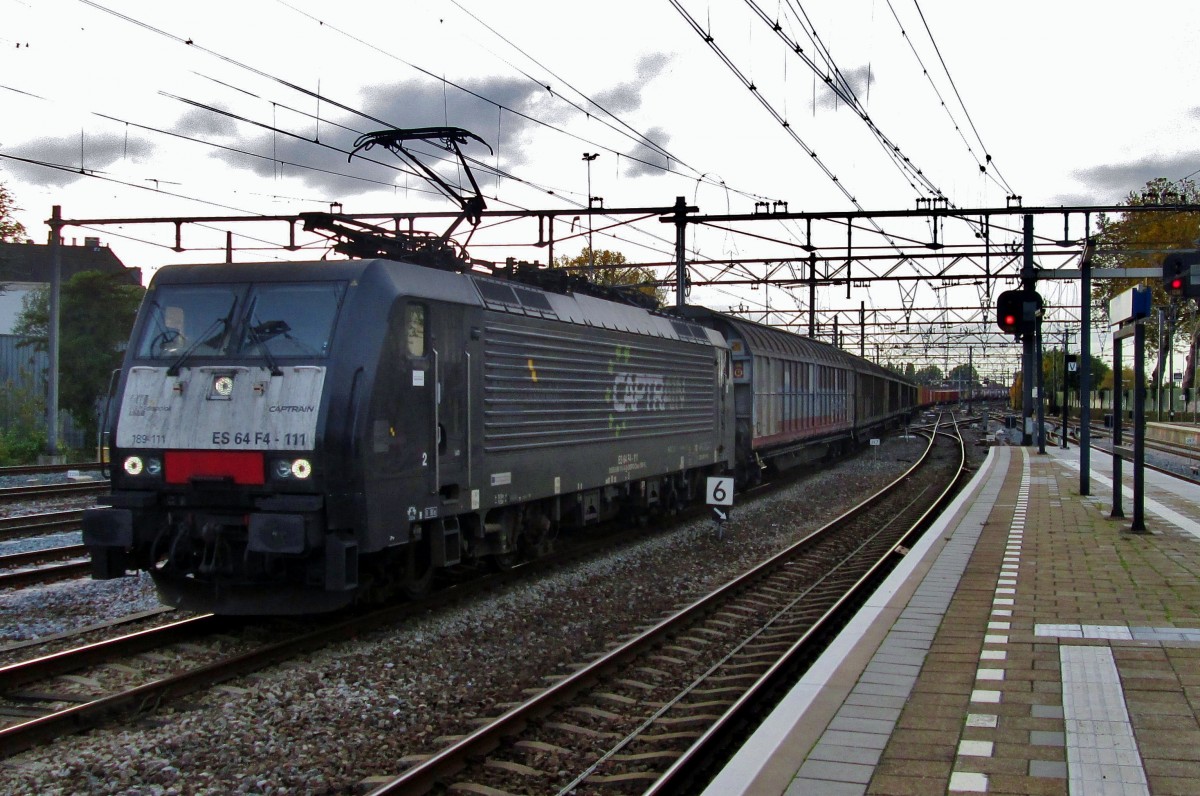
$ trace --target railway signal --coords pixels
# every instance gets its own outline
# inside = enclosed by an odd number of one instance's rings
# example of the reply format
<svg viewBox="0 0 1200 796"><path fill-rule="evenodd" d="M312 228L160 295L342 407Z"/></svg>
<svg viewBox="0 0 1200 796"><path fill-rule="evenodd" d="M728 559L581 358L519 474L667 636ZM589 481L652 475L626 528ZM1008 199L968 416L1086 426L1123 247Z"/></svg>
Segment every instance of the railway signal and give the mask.
<svg viewBox="0 0 1200 796"><path fill-rule="evenodd" d="M997 324L1002 331L1019 339L1032 332L1034 324L1040 315L1043 307L1042 297L1035 291L1027 289L1016 289L1002 292L997 298L996 308L997 312Z"/></svg>
<svg viewBox="0 0 1200 796"><path fill-rule="evenodd" d="M1169 295L1176 295L1195 298L1200 296L1200 251L1188 250L1171 252L1164 259L1162 269L1164 288Z"/></svg>

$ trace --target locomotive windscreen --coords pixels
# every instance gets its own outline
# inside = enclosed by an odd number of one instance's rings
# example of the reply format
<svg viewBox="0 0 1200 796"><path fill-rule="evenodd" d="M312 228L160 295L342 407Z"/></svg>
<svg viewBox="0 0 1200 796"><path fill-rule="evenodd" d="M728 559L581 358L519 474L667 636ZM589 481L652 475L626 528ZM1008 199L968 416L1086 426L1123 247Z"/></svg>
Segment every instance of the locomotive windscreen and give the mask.
<svg viewBox="0 0 1200 796"><path fill-rule="evenodd" d="M174 359L186 353L203 357L223 357L264 355L274 357L324 357L328 352L329 343L346 288L345 282L275 282L252 284L161 285L150 299L149 316L136 347L138 358Z"/></svg>

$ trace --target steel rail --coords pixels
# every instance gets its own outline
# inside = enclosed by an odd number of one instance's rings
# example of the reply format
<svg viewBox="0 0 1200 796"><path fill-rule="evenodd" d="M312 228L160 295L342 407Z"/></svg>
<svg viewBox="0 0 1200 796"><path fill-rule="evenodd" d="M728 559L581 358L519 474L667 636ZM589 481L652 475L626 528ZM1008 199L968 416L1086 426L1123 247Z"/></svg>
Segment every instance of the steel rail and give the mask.
<svg viewBox="0 0 1200 796"><path fill-rule="evenodd" d="M184 672L174 674L134 688L74 706L58 712L0 729L0 759L64 735L98 726L111 717L154 707L166 700L184 696L312 650L427 612L434 606L465 599L531 575L592 554L612 544L611 540L584 543L567 553L522 564L505 571L446 587L427 600L386 607L363 615L337 619L319 628ZM25 683L90 666L118 657L172 643L164 629L153 629L0 668L0 693ZM166 626L194 637L238 619L206 614ZM644 531L624 536L644 536Z"/></svg>
<svg viewBox="0 0 1200 796"><path fill-rule="evenodd" d="M681 781L690 777L703 761L709 761L735 728L750 721L763 694L774 688L797 659L802 659L811 655L811 648L830 625L841 626L840 616L858 610L860 594L873 592L886 575L885 568L899 548L909 546L950 499L965 470L967 460L964 442L956 422L953 435L934 428L934 434L950 437L958 443L959 463L955 474L939 495L907 530L888 555L876 562L841 599L836 602L817 623L804 634L781 658L684 752L654 784L644 792L644 796L656 796L676 790ZM933 439L926 454L933 449Z"/></svg>
<svg viewBox="0 0 1200 796"><path fill-rule="evenodd" d="M82 521L83 511L78 509L67 510L15 516L0 518L0 541L11 539L45 535L56 532L78 530Z"/></svg>
<svg viewBox="0 0 1200 796"><path fill-rule="evenodd" d="M0 569L22 567L71 558L79 558L87 555L87 548L81 544L72 544L4 555L0 555Z"/></svg>
<svg viewBox="0 0 1200 796"><path fill-rule="evenodd" d="M395 779L372 790L370 796L428 793L445 777L465 766L469 761L486 754L499 745L504 737L519 733L531 720L593 685L602 675L659 644L663 638L681 630L711 611L713 606L742 590L809 548L835 528L871 508L876 502L926 463L933 448L932 440L921 457L892 483L793 545L701 599L675 613L654 627L644 631L607 654L593 661L490 722L400 774Z"/></svg>
<svg viewBox="0 0 1200 796"><path fill-rule="evenodd" d="M4 572L0 572L0 589L18 588L64 580L84 577L91 572L91 560L50 565ZM0 561L0 567L4 562Z"/></svg>
<svg viewBox="0 0 1200 796"><path fill-rule="evenodd" d="M211 614L203 614L171 623L0 667L0 693L7 693L21 686L109 661L118 656L128 656L202 634L213 632L226 626L228 621ZM4 737L4 731L0 731L0 737Z"/></svg>
<svg viewBox="0 0 1200 796"><path fill-rule="evenodd" d="M87 481L62 484L45 484L0 488L0 502L12 502L21 500L42 499L56 497L96 494L109 491L110 487L108 480Z"/></svg>
<svg viewBox="0 0 1200 796"><path fill-rule="evenodd" d="M19 465L0 467L0 477L8 476L13 477L50 473L68 472L73 470L84 471L93 471L102 469L107 464L97 461L84 462L51 464Z"/></svg>

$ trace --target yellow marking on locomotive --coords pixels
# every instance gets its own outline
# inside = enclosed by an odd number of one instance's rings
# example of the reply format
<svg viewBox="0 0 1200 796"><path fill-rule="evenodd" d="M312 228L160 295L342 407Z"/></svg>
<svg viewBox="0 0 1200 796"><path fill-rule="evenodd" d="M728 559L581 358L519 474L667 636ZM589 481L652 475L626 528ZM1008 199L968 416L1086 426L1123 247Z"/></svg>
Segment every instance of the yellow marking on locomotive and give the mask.
<svg viewBox="0 0 1200 796"><path fill-rule="evenodd" d="M532 358L527 360L527 366L532 378L533 383L537 383L538 379L533 360Z"/></svg>

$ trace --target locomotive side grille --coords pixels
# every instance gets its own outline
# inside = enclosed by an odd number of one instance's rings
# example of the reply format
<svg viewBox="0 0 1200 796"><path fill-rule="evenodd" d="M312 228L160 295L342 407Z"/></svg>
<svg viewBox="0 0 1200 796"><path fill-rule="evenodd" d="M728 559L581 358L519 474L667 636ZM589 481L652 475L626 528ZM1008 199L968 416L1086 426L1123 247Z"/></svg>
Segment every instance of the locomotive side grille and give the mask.
<svg viewBox="0 0 1200 796"><path fill-rule="evenodd" d="M665 338L629 337L593 327L570 329L511 325L495 319L487 326L484 383L484 444L489 452L528 450L631 438L640 439L712 432L716 408L715 366L712 347Z"/></svg>

